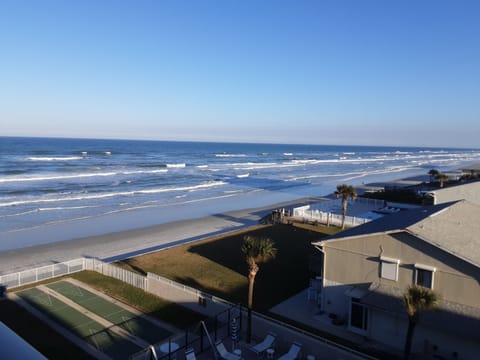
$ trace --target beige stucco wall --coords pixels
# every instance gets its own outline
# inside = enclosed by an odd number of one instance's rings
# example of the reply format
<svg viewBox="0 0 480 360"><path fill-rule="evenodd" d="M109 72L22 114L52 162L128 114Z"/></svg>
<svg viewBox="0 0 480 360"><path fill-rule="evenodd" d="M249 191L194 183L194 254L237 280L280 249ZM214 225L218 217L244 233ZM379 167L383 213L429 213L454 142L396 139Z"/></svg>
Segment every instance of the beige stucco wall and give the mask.
<svg viewBox="0 0 480 360"><path fill-rule="evenodd" d="M460 259L406 233L397 233L390 235L384 234L345 240L326 242L324 248L326 255L324 279L337 284L357 285L377 282L403 289L414 282L414 265L418 263L436 268L434 275L434 290L439 293L442 299L471 306L480 306L480 270L474 266ZM400 260L398 281L380 278L380 255Z"/></svg>
<svg viewBox="0 0 480 360"><path fill-rule="evenodd" d="M436 327L426 326L424 319L420 316L420 320L415 329L412 346L412 353L423 354L417 358L431 358L432 354L437 354L447 359L452 359L455 351L458 355L457 359L470 360L474 360L478 359L479 348L478 337L474 338L469 338L450 332L445 327ZM403 348L407 330L408 323L407 318L404 314L393 314L374 310L370 310L370 316L369 337L388 345L401 351ZM473 329L471 333L476 333Z"/></svg>
<svg viewBox="0 0 480 360"><path fill-rule="evenodd" d="M454 201L466 199L470 202L480 205L480 181L476 181L471 183L439 189L432 192L435 194L434 200L434 204L439 204Z"/></svg>

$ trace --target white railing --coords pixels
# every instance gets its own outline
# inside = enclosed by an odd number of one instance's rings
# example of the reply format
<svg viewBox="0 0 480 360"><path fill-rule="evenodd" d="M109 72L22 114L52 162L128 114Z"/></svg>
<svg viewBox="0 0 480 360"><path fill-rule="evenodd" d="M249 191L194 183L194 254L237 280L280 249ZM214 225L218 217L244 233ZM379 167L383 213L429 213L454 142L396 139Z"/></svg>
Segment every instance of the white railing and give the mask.
<svg viewBox="0 0 480 360"><path fill-rule="evenodd" d="M342 222L342 215L338 213L342 212L342 199L334 199L304 206L293 209L293 217L299 218L305 221L316 222L323 224L330 225L341 226ZM385 204L384 200L364 198L358 198L347 202L352 206L356 204L362 204L374 209L381 209ZM345 226L352 227L360 225L373 220L369 218L350 216L345 216Z"/></svg>
<svg viewBox="0 0 480 360"><path fill-rule="evenodd" d="M141 289L145 291L147 290L147 277L133 272L128 270L123 269L114 265L109 264L97 259L93 259L93 268L89 269L100 273L106 276L112 277L116 279L126 283L130 285Z"/></svg>
<svg viewBox="0 0 480 360"><path fill-rule="evenodd" d="M38 282L40 281L58 277L85 270L85 262L90 259L80 258L65 262L48 265L0 276L0 284L5 286L8 288L13 288Z"/></svg>
<svg viewBox="0 0 480 360"><path fill-rule="evenodd" d="M72 260L13 273L4 275L0 275L0 284L10 289L58 277L85 270L90 270L98 272L104 275L109 276L122 281L140 289L146 290L147 286L147 279L146 277L93 258L80 258Z"/></svg>
<svg viewBox="0 0 480 360"><path fill-rule="evenodd" d="M325 201L321 201L297 208L299 209L306 208L312 210L317 210L329 213L337 213L341 212L342 208L342 199L338 198ZM380 199L360 198L360 197L353 200L348 198L348 206L363 205L371 209L379 209L385 207L385 201Z"/></svg>
<svg viewBox="0 0 480 360"><path fill-rule="evenodd" d="M336 214L329 212L325 212L317 210L313 210L308 208L303 207L301 208L295 208L293 212L293 217L300 218L310 221L317 222L322 224L331 225L341 226L342 222L342 215ZM345 219L345 225L351 227L361 225L370 221L372 219L365 218L346 216Z"/></svg>
<svg viewBox="0 0 480 360"><path fill-rule="evenodd" d="M359 197L354 200L355 203L370 205L375 208L380 208L384 206L385 205L385 201L380 199L367 198L361 197ZM339 199L340 201L342 200L340 199Z"/></svg>

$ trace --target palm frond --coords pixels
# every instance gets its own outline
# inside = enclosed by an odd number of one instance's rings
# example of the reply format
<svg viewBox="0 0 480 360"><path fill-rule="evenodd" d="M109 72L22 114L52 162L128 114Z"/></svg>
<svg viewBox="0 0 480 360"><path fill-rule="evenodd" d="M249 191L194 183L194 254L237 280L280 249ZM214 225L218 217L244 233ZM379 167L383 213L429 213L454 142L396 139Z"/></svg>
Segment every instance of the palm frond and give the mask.
<svg viewBox="0 0 480 360"><path fill-rule="evenodd" d="M337 186L336 191L333 193L335 194L337 198L341 196L344 200L349 198L354 199L358 196L357 195L355 188L350 185L342 184Z"/></svg>
<svg viewBox="0 0 480 360"><path fill-rule="evenodd" d="M275 243L271 239L267 238L260 238L249 236L245 236L244 241L241 248L246 257L247 263L258 263L265 262L275 257L277 253L277 249L275 247Z"/></svg>
<svg viewBox="0 0 480 360"><path fill-rule="evenodd" d="M436 304L438 300L438 297L436 293L430 289L420 286L416 285L412 285L407 288L404 294L404 301L407 313L411 316L415 314L420 311L432 309Z"/></svg>

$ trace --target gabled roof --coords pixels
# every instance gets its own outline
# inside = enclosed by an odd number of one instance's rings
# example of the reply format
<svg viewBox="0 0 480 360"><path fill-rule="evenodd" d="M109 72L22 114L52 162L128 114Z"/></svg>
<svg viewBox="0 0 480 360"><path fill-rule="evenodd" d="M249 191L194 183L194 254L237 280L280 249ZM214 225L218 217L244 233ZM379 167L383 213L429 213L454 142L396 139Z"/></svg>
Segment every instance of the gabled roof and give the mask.
<svg viewBox="0 0 480 360"><path fill-rule="evenodd" d="M313 245L322 245L326 242L386 233L407 232L418 238L462 259L480 268L480 206L464 200L460 201L447 203L410 210L402 211L345 231L329 237L320 242L313 243Z"/></svg>

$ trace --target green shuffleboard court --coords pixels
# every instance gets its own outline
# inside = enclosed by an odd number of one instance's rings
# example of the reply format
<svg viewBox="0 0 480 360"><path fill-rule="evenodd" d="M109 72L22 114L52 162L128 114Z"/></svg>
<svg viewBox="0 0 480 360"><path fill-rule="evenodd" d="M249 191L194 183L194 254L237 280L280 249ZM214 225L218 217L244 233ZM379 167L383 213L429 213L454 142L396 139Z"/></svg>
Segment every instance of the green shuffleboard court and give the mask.
<svg viewBox="0 0 480 360"><path fill-rule="evenodd" d="M78 304L93 313L124 329L134 335L147 341L148 343L153 344L163 340L172 335L170 331L158 326L154 323L115 304L85 289L67 281L60 281L48 285L48 287Z"/></svg>
<svg viewBox="0 0 480 360"><path fill-rule="evenodd" d="M37 288L32 288L15 293L20 297L42 312L48 317L72 332L102 352L115 359L126 359L132 354L138 352L141 348L132 342L106 328L102 325L56 298Z"/></svg>

